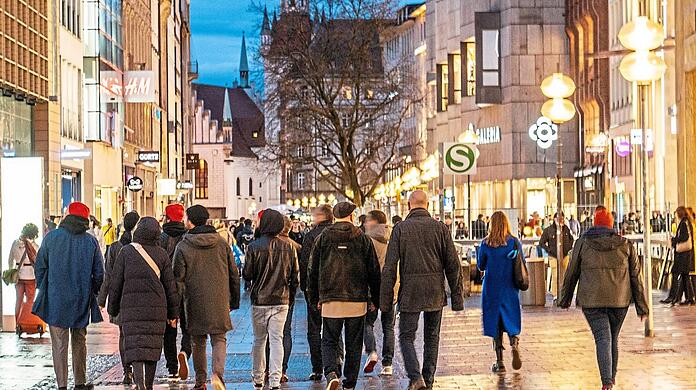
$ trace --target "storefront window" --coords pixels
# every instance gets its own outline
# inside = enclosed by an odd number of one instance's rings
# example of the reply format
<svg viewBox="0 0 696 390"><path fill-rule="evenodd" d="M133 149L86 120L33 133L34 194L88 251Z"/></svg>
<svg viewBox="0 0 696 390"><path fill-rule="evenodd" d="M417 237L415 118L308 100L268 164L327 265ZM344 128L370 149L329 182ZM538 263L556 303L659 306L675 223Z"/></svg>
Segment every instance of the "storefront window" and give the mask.
<svg viewBox="0 0 696 390"><path fill-rule="evenodd" d="M447 111L448 104L449 82L448 68L447 64L437 64L437 111L442 112Z"/></svg>
<svg viewBox="0 0 696 390"><path fill-rule="evenodd" d="M471 41L461 43L463 57L462 66L462 72L465 77L465 84L463 92L464 96L475 96L476 92L476 47L475 42Z"/></svg>
<svg viewBox="0 0 696 390"><path fill-rule="evenodd" d="M448 54L448 80L449 86L448 95L450 98L450 104L459 104L461 100L462 93L461 92L462 88L461 65L461 54Z"/></svg>
<svg viewBox="0 0 696 390"><path fill-rule="evenodd" d="M2 155L9 157L23 157L30 156L32 151L32 106L28 105L24 102L18 101L11 96L0 96L0 139L2 147Z"/></svg>

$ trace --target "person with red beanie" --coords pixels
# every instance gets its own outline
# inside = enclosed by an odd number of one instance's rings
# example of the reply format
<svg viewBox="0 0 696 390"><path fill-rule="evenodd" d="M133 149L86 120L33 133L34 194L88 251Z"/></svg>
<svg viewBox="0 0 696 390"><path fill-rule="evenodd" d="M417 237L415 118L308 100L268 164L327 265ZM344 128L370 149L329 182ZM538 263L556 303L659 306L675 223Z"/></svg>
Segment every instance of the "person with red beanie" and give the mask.
<svg viewBox="0 0 696 390"><path fill-rule="evenodd" d="M649 308L645 299L643 283L640 277L641 271L641 263L638 259L634 246L625 238L620 236L613 228L613 216L605 207L601 206L595 210L594 225L576 242L560 295L559 307L569 308L577 285L576 305L581 308L594 336L597 353L597 357L603 390L613 389L616 379L618 360L618 341L621 328L631 303L635 302L636 311L641 320L648 316Z"/></svg>
<svg viewBox="0 0 696 390"><path fill-rule="evenodd" d="M87 325L103 321L97 302L97 294L102 284L104 276L104 260L96 238L88 234L90 210L85 204L74 202L68 206L68 214L56 229L46 235L37 254L35 265L35 273L38 293L32 312L49 325L52 347L53 363L58 390L67 389L68 377L68 349L72 348L72 360L75 386L76 390L93 389L93 385L87 383L86 359L87 355L86 343Z"/></svg>

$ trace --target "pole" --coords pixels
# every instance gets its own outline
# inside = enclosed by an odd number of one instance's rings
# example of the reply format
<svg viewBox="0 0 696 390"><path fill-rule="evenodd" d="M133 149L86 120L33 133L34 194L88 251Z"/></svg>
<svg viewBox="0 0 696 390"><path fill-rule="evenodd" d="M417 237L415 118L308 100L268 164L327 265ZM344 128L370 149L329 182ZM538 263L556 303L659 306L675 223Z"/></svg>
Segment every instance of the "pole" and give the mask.
<svg viewBox="0 0 696 390"><path fill-rule="evenodd" d="M561 278L563 277L562 266L564 257L563 254L563 225L560 223L563 212L562 207L562 172L563 168L562 153L562 145L560 131L560 123L558 130L557 155L557 213L556 224L557 230L556 234L557 248L556 247L557 255L556 257L557 261L557 273L556 277L557 289L557 297L560 297L563 282ZM561 301L556 298L556 305Z"/></svg>
<svg viewBox="0 0 696 390"><path fill-rule="evenodd" d="M471 176L467 174L467 220L466 225L468 226L469 236L469 237L473 237L472 234L473 233L471 228L472 228L471 224L472 220L471 207L472 203L471 196Z"/></svg>
<svg viewBox="0 0 696 390"><path fill-rule="evenodd" d="M650 85L648 84L639 84L638 88L640 103L639 112L641 124L642 136L642 186L643 198L642 202L643 226L643 243L644 279L646 298L649 309L648 317L645 323L645 337L654 337L654 321L652 291L652 267L651 244L651 235L649 221L650 210L648 188L648 157L649 159L647 140L647 123L646 118L647 114L646 103L646 95Z"/></svg>
<svg viewBox="0 0 696 390"><path fill-rule="evenodd" d="M445 184L444 171L445 173L444 164L444 144L440 142L439 147L440 162L439 189L439 211L440 221L444 223L445 221L444 207L445 203Z"/></svg>

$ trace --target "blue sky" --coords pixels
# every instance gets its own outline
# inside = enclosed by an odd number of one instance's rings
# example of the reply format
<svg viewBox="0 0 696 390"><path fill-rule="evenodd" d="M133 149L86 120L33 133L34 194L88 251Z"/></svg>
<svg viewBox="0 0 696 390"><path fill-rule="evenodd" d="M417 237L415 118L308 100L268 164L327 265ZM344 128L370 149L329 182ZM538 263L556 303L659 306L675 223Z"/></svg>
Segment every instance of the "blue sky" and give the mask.
<svg viewBox="0 0 696 390"><path fill-rule="evenodd" d="M258 68L254 62L254 51L258 43L258 31L262 15L251 9L252 4L258 4L261 0L191 0L191 18L192 32L191 55L199 64L199 82L221 85L230 85L239 76L239 57L243 32L246 32L250 66L253 70ZM280 1L267 0L269 10L275 7ZM250 78L256 78L253 73Z"/></svg>

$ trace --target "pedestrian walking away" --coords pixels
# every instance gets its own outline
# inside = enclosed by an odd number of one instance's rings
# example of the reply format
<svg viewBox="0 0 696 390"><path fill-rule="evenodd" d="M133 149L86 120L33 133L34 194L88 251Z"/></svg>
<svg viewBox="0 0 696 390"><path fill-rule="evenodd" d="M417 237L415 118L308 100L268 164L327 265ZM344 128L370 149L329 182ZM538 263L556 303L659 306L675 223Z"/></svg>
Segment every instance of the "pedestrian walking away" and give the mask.
<svg viewBox="0 0 696 390"><path fill-rule="evenodd" d="M138 222L140 217L136 211L130 211L124 215L122 224L124 232L118 241L111 244L106 254L104 283L102 285L98 297L98 305L103 308L106 307L107 301L110 294L110 287L114 266L122 248L132 243L132 232ZM119 326L119 351L123 369L123 385L132 385L133 373L131 365L127 363L124 355L125 349L124 342L125 338L119 317L117 316L110 316L110 321L114 324Z"/></svg>
<svg viewBox="0 0 696 390"><path fill-rule="evenodd" d="M224 390L224 373L226 357L226 334L232 327L230 312L239 308L240 302L240 276L230 247L219 235L214 227L206 224L210 216L205 206L195 205L187 208L184 223L188 231L177 246L174 255L174 272L179 293L184 296L184 309L187 321L186 330L191 337L193 362L195 373L195 390L204 390L208 379L207 366L206 342L209 337L212 348L212 373L211 382L215 390Z"/></svg>
<svg viewBox="0 0 696 390"><path fill-rule="evenodd" d="M545 250L549 256L549 266L551 278L551 293L555 299L558 295L558 281L563 281L563 276L568 265L569 260L568 255L573 248L574 239L570 229L565 223L564 214L560 213L560 218L557 212L554 216L554 222L543 230L538 246ZM562 249L563 253L559 263L557 251L557 238L558 224L561 224L562 234ZM558 267L560 267L561 279L558 278Z"/></svg>
<svg viewBox="0 0 696 390"><path fill-rule="evenodd" d="M400 313L399 334L399 342L409 380L409 390L432 388L437 367L442 310L447 304L447 295L445 289L445 277L450 288L452 310L459 311L464 309L464 302L461 268L450 232L445 225L438 222L428 212L428 196L424 191L418 190L411 193L408 202L410 212L404 221L395 226L389 242L383 273L380 298L382 312L393 310L394 290L397 283L397 274L401 277L398 298L398 306ZM414 343L421 313L424 318L424 342L423 367L419 363Z"/></svg>
<svg viewBox="0 0 696 390"><path fill-rule="evenodd" d="M181 348L177 350L177 327L166 327L164 338L163 351L166 361L166 365L168 372L168 380L175 382L181 380L187 380L189 376L189 368L188 359L190 358L192 351L190 335L186 330L186 317L183 307L183 297L179 296L180 300L179 307L180 305L178 326L181 330ZM180 204L176 203L168 205L165 209L165 222L162 227L162 233L160 239L160 246L164 248L173 263L173 260L176 247L181 240L186 231L183 221L185 212L184 207Z"/></svg>
<svg viewBox="0 0 696 390"><path fill-rule="evenodd" d="M641 265L633 245L626 239L618 235L614 228L614 219L605 207L599 206L595 212L594 227L588 230L578 241L572 256L560 296L559 307L569 308L577 285L576 305L582 308L583 313L592 331L595 341L597 359L603 390L611 390L616 382L619 354L618 349L620 332L630 304L634 301L637 314L643 320L648 314L649 309L644 294L644 289L641 278Z"/></svg>
<svg viewBox="0 0 696 390"><path fill-rule="evenodd" d="M244 279L252 284L251 295L254 342L252 353L253 359L253 379L255 388L263 388L267 361L269 368L269 382L271 389L279 389L283 372L284 346L284 331L287 321L290 302L294 300L294 294L299 284L299 267L296 250L292 240L278 237L285 227L285 220L277 210L266 209L259 222L260 238L250 244L247 251L246 264L243 274ZM268 360L266 356L267 340L270 349Z"/></svg>
<svg viewBox="0 0 696 390"><path fill-rule="evenodd" d="M381 210L372 210L366 216L365 227L367 236L372 240L380 266L380 270L383 269L391 230L387 224L387 217ZM395 338L394 334L395 316L396 311L392 309L388 311L379 311L379 316L383 334L382 357L382 368L381 375L390 376L393 374L392 362L393 363ZM365 366L363 370L366 373L372 373L379 359L374 331L374 326L378 318L378 310L368 312L366 316L364 338L365 348L368 358ZM398 291L399 286L397 273L397 282L394 290L396 298Z"/></svg>
<svg viewBox="0 0 696 390"><path fill-rule="evenodd" d="M503 338L503 332L507 333L509 338L513 356L512 365L514 370L520 370L522 363L519 346L519 336L521 332L521 311L519 297L519 290L515 283L514 262L522 251L522 243L512 235L509 221L506 215L501 211L497 211L491 216L490 231L486 239L481 243L477 256L477 268L484 273L482 292L482 315L484 331L484 335L493 338L493 343L496 356L496 362L492 367L492 372L505 372L503 353L504 349Z"/></svg>
<svg viewBox="0 0 696 390"><path fill-rule="evenodd" d="M151 217L144 217L138 223L133 236L133 242L120 249L111 274L108 311L111 316L119 318L124 338L124 363L133 366L133 380L137 390L153 390L156 367L162 350L165 327L175 327L178 316L180 299L178 295L170 257L164 249L159 246L161 231L158 221Z"/></svg>
<svg viewBox="0 0 696 390"><path fill-rule="evenodd" d="M20 319L21 310L26 304L30 309L33 304L36 290L35 265L38 247L35 241L38 237L38 227L32 223L29 223L24 226L18 239L13 242L8 261L8 270L14 270L16 275L14 278L16 292L15 315L16 323L20 324Z"/></svg>
<svg viewBox="0 0 696 390"><path fill-rule="evenodd" d="M332 210L336 223L326 228L317 239L311 254L308 269L308 279L307 294L309 302L321 310L322 320L322 357L328 390L336 390L339 386L341 377L345 376L342 389L354 389L357 383L360 367L365 318L366 312L375 310L379 307L380 269L376 252L371 240L354 223L356 205L349 202L338 202ZM345 332L345 365L340 365L343 355L340 350L341 334Z"/></svg>
<svg viewBox="0 0 696 390"><path fill-rule="evenodd" d="M312 369L309 379L313 381L321 381L323 374L323 368L321 344L322 317L317 305L310 302L307 293L307 285L308 267L311 252L314 247L317 237L329 226L333 223L333 210L328 204L324 204L317 207L312 210L312 215L314 227L305 235L299 255L300 273L300 286L305 296L307 307L307 336L310 354Z"/></svg>
<svg viewBox="0 0 696 390"><path fill-rule="evenodd" d="M86 370L87 357L86 338L88 323L100 323L103 319L97 303L97 294L102 284L104 275L103 256L96 239L88 234L90 209L85 205L75 201L68 206L68 214L60 224L59 228L47 234L38 252L35 267L35 272L38 292L33 308L33 313L38 316L50 326L53 362L58 390L67 389L68 375L68 346L72 351L72 362L75 386L76 390L94 389L93 385L87 383Z"/></svg>

